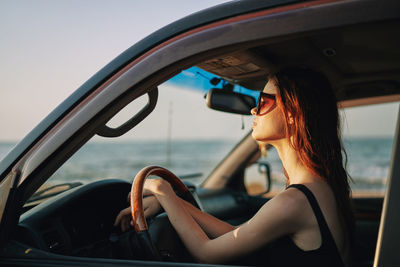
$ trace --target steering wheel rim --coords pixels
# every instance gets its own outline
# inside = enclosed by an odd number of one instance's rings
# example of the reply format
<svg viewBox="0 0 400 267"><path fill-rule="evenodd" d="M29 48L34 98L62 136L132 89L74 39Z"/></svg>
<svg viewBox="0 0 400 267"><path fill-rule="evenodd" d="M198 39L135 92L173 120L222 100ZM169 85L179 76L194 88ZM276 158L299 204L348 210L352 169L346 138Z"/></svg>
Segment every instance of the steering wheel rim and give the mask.
<svg viewBox="0 0 400 267"><path fill-rule="evenodd" d="M157 176L164 179L169 182L174 190L182 197L198 207L198 205L196 201L193 197L189 190L183 182L175 175L170 171L162 167L156 166L148 166L139 171L139 172L134 179L131 190L130 194L131 216L132 214L133 225L136 232L148 231L148 226L144 215L143 204L143 191L144 183L148 176L153 175Z"/></svg>
<svg viewBox="0 0 400 267"><path fill-rule="evenodd" d="M143 189L145 181L149 175L154 175L162 178L170 183L172 187L178 195L198 208L200 207L197 202L187 187L178 177L168 170L162 167L156 166L147 166L137 173L133 181L130 196L131 213L133 225L138 239L145 251L146 257L157 260L161 259L160 253L154 244L150 235L147 223L144 215L143 202Z"/></svg>

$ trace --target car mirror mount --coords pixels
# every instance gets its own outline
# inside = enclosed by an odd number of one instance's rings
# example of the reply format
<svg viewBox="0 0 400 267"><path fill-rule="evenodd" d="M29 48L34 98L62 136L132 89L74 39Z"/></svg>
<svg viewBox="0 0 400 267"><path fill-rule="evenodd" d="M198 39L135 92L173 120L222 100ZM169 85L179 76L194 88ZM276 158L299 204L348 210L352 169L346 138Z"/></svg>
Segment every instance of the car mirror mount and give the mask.
<svg viewBox="0 0 400 267"><path fill-rule="evenodd" d="M231 91L233 90L228 90L213 88L207 92L206 97L206 103L209 108L220 111L237 114L246 115L251 115L251 109L255 107L256 103L255 99L251 96Z"/></svg>

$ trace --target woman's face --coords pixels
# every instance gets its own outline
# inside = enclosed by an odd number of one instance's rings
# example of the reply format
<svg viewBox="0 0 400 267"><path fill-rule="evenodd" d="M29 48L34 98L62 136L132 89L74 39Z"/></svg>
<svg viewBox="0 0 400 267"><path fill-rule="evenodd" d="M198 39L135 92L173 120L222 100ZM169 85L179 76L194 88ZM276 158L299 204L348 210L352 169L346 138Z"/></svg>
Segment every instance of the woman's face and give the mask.
<svg viewBox="0 0 400 267"><path fill-rule="evenodd" d="M284 115L278 107L276 101L275 101L274 105L257 115L256 112L256 108L252 108L251 112L254 117L252 128L253 130L252 135L255 140L264 142L272 144L276 141L286 138L286 127ZM270 79L263 89L263 92L269 94L276 95L278 90L275 83L275 79ZM263 99L261 99L261 105L263 105Z"/></svg>

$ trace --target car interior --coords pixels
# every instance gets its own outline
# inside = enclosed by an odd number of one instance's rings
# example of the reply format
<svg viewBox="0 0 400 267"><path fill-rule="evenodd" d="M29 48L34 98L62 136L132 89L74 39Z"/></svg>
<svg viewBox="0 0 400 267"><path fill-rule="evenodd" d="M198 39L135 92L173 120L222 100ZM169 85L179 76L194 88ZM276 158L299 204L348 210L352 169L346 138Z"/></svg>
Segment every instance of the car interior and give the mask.
<svg viewBox="0 0 400 267"><path fill-rule="evenodd" d="M177 73L194 66L224 80L228 84L239 86L258 92L264 87L268 74L284 66L305 65L318 69L328 77L335 91L339 108L400 101L400 78L398 74L400 62L398 30L400 26L399 21L385 21L377 23L366 23L301 33L278 38L245 43L214 51L208 55L196 55L190 64L185 62L172 73L159 79L165 81L171 78ZM7 255L29 254L33 257L51 257L59 259L65 257L103 258L118 260L155 260L149 251L147 241L133 230L123 233L113 226L114 219L120 210L128 206L127 197L131 189L131 183L120 179L106 179L84 184L76 183L67 185L67 190L45 191L46 197L41 198L41 189L24 205L17 228L13 232L12 241L4 250ZM253 140L250 132L224 157L215 166L199 186L185 180L186 185L194 198L193 202L206 212L235 225L243 223L252 217L261 206L274 195L267 193L252 195L247 192L244 175L248 166L257 162L262 156L259 145ZM353 255L355 266L372 266L374 258L383 203L383 196L353 196L353 202L356 221L355 244ZM159 253L160 261L182 263L195 262L183 245L165 214L161 213L153 218L147 220L150 237ZM138 116L143 118L150 114L157 103L158 89L154 88L149 95L148 107L142 110ZM112 129L104 127L97 134L111 137L115 134ZM232 113L241 113L228 107L214 106L210 103L211 108ZM133 119L126 128L118 131L127 131L139 123ZM226 92L234 93L228 87Z"/></svg>

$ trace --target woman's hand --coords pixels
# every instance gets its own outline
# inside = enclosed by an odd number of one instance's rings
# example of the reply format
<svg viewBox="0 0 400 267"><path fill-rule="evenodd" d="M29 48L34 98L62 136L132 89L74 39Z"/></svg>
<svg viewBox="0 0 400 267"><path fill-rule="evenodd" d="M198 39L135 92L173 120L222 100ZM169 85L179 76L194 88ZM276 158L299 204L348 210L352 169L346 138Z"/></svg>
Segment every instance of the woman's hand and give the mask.
<svg viewBox="0 0 400 267"><path fill-rule="evenodd" d="M162 207L161 206L158 200L153 196L148 196L143 199L143 204L144 214L146 218L148 218L153 216L160 212Z"/></svg>
<svg viewBox="0 0 400 267"><path fill-rule="evenodd" d="M128 207L120 211L115 220L114 225L114 226L118 226L120 223L121 231L123 232L127 231L130 227L131 224L132 226L131 215L131 211L130 207Z"/></svg>
<svg viewBox="0 0 400 267"><path fill-rule="evenodd" d="M153 196L152 195L145 197L143 200L143 204L144 214L146 218L152 217L153 216L157 214L161 210L161 206L157 199ZM115 226L116 226L120 225L122 233L128 230L133 224L132 220L131 219L131 209L132 208L128 207L120 211L115 220L114 225Z"/></svg>
<svg viewBox="0 0 400 267"><path fill-rule="evenodd" d="M143 195L145 196L149 195L160 196L165 196L171 193L174 193L170 184L166 181L162 179L146 179L144 184L143 191Z"/></svg>
<svg viewBox="0 0 400 267"><path fill-rule="evenodd" d="M169 183L163 180L159 179L147 179L145 182L143 192L144 197L143 200L143 204L144 214L146 218L152 217L153 216L160 212L161 208L162 208L160 204L155 195L165 195L169 193L173 192L172 188ZM127 207L119 212L114 222L114 226L120 225L122 232L128 231L133 224L131 217L131 208ZM128 196L128 201L130 201L130 193Z"/></svg>

